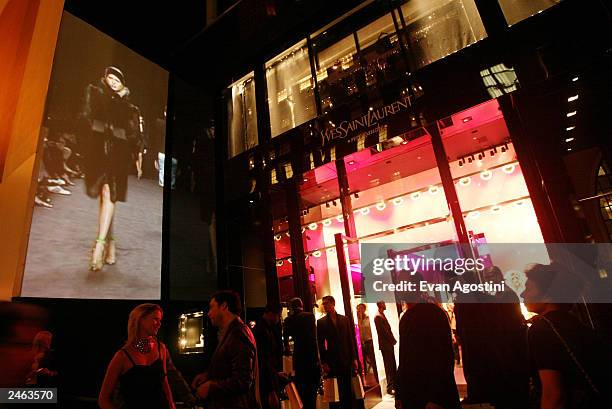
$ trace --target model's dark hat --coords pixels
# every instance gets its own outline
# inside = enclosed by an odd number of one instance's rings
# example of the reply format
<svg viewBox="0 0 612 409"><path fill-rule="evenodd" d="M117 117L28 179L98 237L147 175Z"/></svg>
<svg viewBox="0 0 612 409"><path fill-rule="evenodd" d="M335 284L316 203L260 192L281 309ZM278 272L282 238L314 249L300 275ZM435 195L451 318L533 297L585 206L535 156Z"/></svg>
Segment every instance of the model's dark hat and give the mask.
<svg viewBox="0 0 612 409"><path fill-rule="evenodd" d="M105 71L104 75L105 77L110 74L111 74L115 75L125 86L125 80L124 75L121 70L120 71L117 67L110 66L106 68L105 67Z"/></svg>

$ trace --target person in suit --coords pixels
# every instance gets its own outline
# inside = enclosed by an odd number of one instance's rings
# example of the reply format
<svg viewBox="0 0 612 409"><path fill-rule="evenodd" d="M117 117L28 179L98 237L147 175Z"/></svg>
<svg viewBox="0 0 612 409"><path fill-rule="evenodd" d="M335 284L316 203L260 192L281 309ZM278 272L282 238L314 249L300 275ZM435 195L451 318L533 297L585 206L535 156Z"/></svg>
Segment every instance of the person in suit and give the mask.
<svg viewBox="0 0 612 409"><path fill-rule="evenodd" d="M415 299L407 303L407 309L400 321L399 326L400 345L399 364L397 372L397 381L396 407L403 409L460 409L459 395L454 377L454 355L449 320L444 310L436 304L425 302L418 290L414 295ZM415 282L421 281L422 279L415 279Z"/></svg>
<svg viewBox="0 0 612 409"><path fill-rule="evenodd" d="M218 337L219 341L211 360L208 371L195 377L192 384L199 398L205 401L205 406L210 409L251 409L260 407L256 341L251 331L238 315L241 309L241 304L238 294L233 291L226 290L215 293L211 298L208 315L213 326L219 328Z"/></svg>
<svg viewBox="0 0 612 409"><path fill-rule="evenodd" d="M337 378L340 402L330 404L330 408L354 408L356 403L352 391L351 379L353 373L358 367L356 347L353 333L351 329L352 324L347 317L337 313L335 309L335 299L329 295L322 298L322 304L326 315L317 321L317 340L323 371L326 377Z"/></svg>
<svg viewBox="0 0 612 409"><path fill-rule="evenodd" d="M280 408L279 394L282 382L281 378L279 374L282 370L282 344L277 336L276 328L279 322L281 313L281 305L278 303L270 303L266 305L262 318L256 324L253 332L257 343L257 348L259 371L259 388L263 409L271 409Z"/></svg>
<svg viewBox="0 0 612 409"><path fill-rule="evenodd" d="M389 323L384 313L386 309L386 303L382 301L377 302L378 312L374 319L375 325L377 331L378 337L379 348L383 357L385 371L387 383L387 393L393 395L395 392L395 388L396 368L397 368L394 350L394 346L397 342L393 334Z"/></svg>
<svg viewBox="0 0 612 409"><path fill-rule="evenodd" d="M316 409L316 395L320 380L321 371L317 344L316 321L313 313L303 311L303 303L301 299L296 297L290 301L290 312L288 317L284 321L284 335L285 351L290 354L289 345L289 338L293 339L293 349L292 353L293 361L293 368L295 372L295 385L302 400L304 409Z"/></svg>

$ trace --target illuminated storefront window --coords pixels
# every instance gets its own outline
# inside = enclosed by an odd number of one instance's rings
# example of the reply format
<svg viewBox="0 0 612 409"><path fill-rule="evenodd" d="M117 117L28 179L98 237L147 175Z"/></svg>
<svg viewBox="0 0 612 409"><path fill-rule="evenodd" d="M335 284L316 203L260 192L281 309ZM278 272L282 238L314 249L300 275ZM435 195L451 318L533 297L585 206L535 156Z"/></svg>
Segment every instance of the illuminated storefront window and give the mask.
<svg viewBox="0 0 612 409"><path fill-rule="evenodd" d="M535 212L515 150L505 121L496 100L490 101L451 116L444 121L439 121L440 130L465 223L471 241L480 245L488 243L540 243L544 242ZM513 273L523 270L524 266L516 259L505 254L491 254L492 261L501 269L510 285ZM537 261L546 264L550 261L545 258ZM491 247L493 252L501 247ZM518 293L520 289L513 289Z"/></svg>
<svg viewBox="0 0 612 409"><path fill-rule="evenodd" d="M227 115L229 131L228 151L231 158L256 146L258 142L257 125L257 120L254 73L252 72L234 83L227 89Z"/></svg>
<svg viewBox="0 0 612 409"><path fill-rule="evenodd" d="M474 0L408 0L401 7L404 26L404 36L414 65L413 69L418 69L466 47L486 37L486 33L477 9Z"/></svg>
<svg viewBox="0 0 612 409"><path fill-rule="evenodd" d="M315 117L316 111L311 70L306 39L266 63L266 76L270 116L271 136L275 137Z"/></svg>
<svg viewBox="0 0 612 409"><path fill-rule="evenodd" d="M513 25L525 19L541 12L561 2L563 0L499 0L500 6L509 25Z"/></svg>

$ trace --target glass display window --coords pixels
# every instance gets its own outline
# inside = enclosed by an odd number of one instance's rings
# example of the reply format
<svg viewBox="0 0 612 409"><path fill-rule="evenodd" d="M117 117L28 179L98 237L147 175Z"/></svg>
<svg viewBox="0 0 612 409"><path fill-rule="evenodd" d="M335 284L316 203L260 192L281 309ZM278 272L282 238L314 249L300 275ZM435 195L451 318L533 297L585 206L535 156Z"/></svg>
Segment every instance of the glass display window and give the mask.
<svg viewBox="0 0 612 409"><path fill-rule="evenodd" d="M254 72L251 72L228 87L226 92L227 108L227 117L229 132L228 147L229 159L258 145L257 119L255 89Z"/></svg>
<svg viewBox="0 0 612 409"><path fill-rule="evenodd" d="M313 85L309 55L305 39L269 61L265 65L268 96L268 103L270 115L271 136L275 137L317 116Z"/></svg>
<svg viewBox="0 0 612 409"><path fill-rule="evenodd" d="M440 131L463 216L465 225L472 241L477 246L484 246L488 243L544 243L543 237L515 149L513 142L497 100L492 100L453 115L439 122ZM521 274L525 266L502 250L502 246L491 246L491 261L502 270L507 279L514 274ZM550 262L546 254L542 253L539 260L532 260L546 264Z"/></svg>
<svg viewBox="0 0 612 409"><path fill-rule="evenodd" d="M421 68L446 56L462 49L486 37L485 29L475 4L474 0L408 0L402 4L401 9L403 20L405 25L403 33L414 65L413 70Z"/></svg>
<svg viewBox="0 0 612 409"><path fill-rule="evenodd" d="M513 25L536 14L540 13L545 10L560 3L563 0L499 0L499 3L507 22L509 26Z"/></svg>

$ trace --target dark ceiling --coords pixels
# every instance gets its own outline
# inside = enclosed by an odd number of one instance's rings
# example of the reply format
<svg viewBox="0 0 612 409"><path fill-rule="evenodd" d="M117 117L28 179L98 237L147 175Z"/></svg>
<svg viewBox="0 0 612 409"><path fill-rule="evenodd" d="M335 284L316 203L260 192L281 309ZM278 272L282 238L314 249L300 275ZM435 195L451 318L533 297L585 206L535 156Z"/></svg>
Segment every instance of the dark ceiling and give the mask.
<svg viewBox="0 0 612 409"><path fill-rule="evenodd" d="M291 42L303 38L314 29L348 11L364 0L235 0L217 0L219 13L230 7L219 19L206 28L206 0L182 0L150 2L107 0L65 0L65 9L143 56L191 82L195 82L212 91L229 81L228 76L237 75L247 68L255 65L268 53L281 50Z"/></svg>
<svg viewBox="0 0 612 409"><path fill-rule="evenodd" d="M174 52L205 27L206 21L206 0L184 0L145 2L110 0L65 0L65 10L88 23L147 58L168 69L171 65Z"/></svg>

